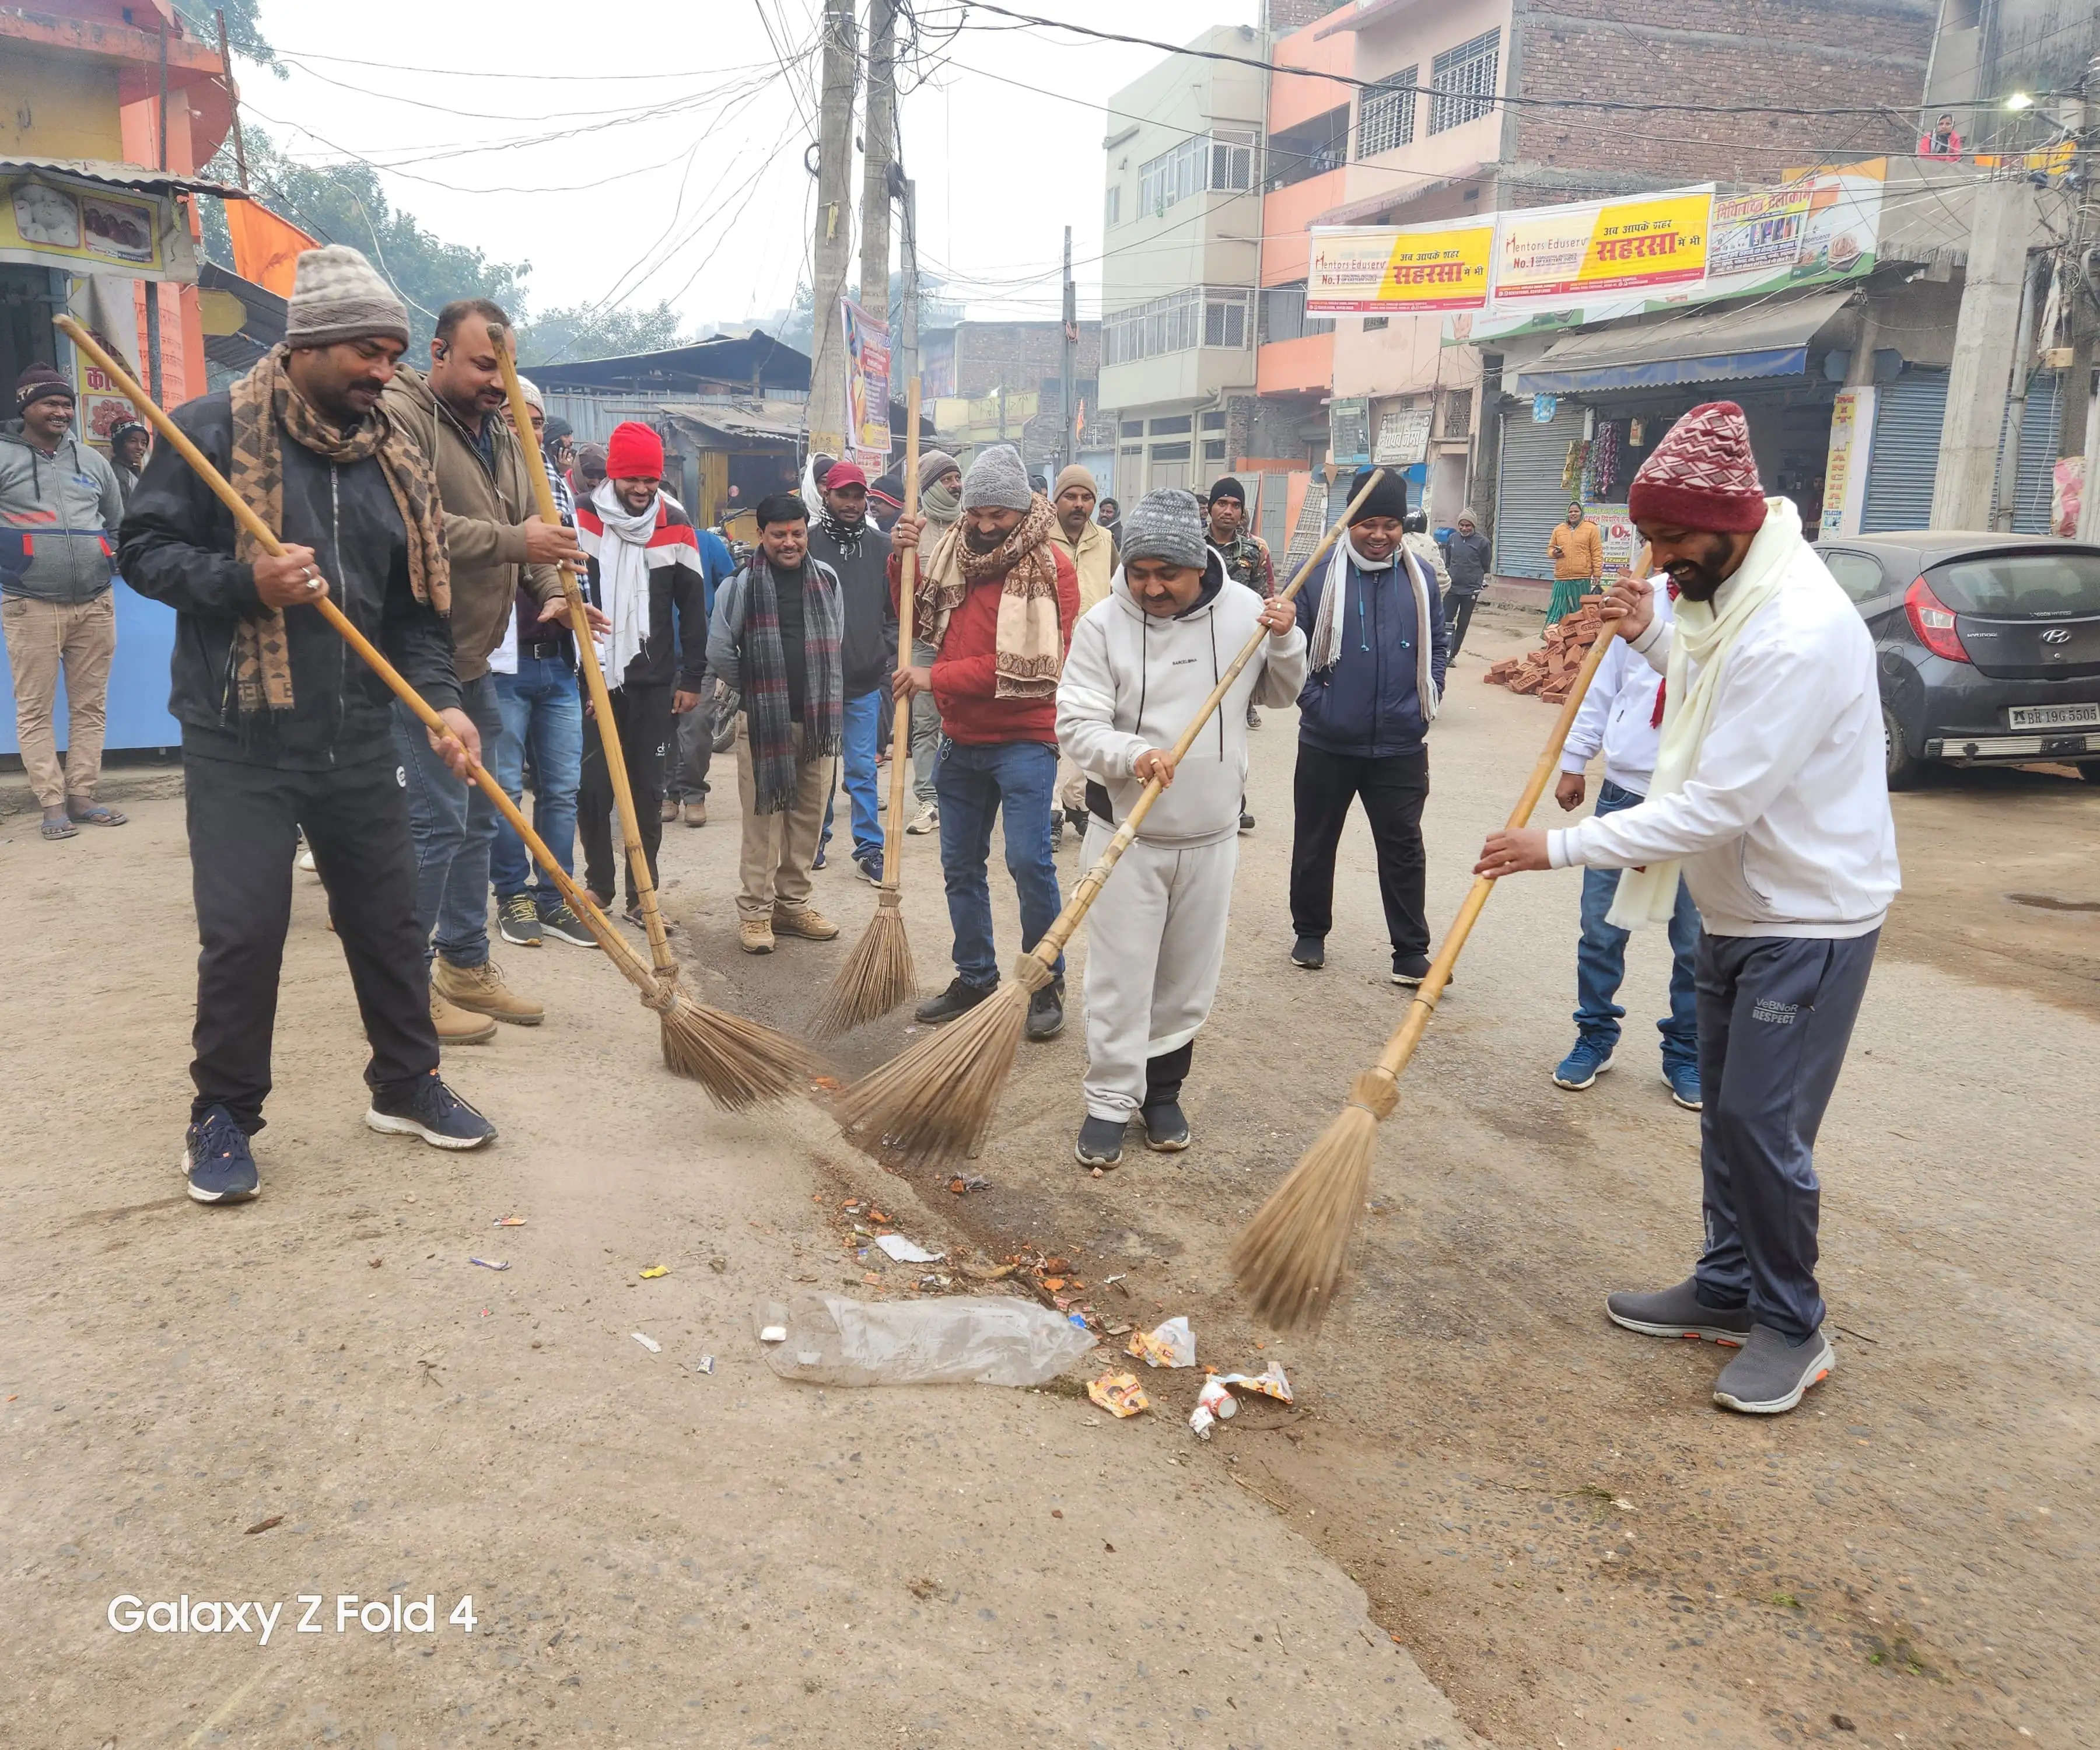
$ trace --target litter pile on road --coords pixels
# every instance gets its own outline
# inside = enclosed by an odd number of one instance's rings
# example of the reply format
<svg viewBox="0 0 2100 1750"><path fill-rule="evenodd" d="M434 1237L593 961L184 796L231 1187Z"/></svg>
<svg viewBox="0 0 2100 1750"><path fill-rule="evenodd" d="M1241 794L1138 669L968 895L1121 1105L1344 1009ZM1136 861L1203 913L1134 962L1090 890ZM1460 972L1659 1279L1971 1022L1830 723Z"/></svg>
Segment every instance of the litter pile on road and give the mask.
<svg viewBox="0 0 2100 1750"><path fill-rule="evenodd" d="M1600 596L1585 597L1579 609L1546 628L1542 645L1520 659L1505 659L1491 664L1483 677L1487 684L1504 686L1515 694L1535 695L1543 702L1556 705L1564 702L1585 652L1604 633Z"/></svg>

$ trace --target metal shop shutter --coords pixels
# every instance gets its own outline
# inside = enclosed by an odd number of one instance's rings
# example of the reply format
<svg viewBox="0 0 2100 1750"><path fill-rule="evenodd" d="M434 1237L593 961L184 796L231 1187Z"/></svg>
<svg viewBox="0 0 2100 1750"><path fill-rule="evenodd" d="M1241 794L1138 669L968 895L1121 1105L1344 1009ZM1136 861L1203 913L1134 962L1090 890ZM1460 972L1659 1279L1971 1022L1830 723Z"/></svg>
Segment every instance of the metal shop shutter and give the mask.
<svg viewBox="0 0 2100 1750"><path fill-rule="evenodd" d="M2018 476L2014 490L2013 530L2027 535L2047 535L2053 496L2054 465L2058 457L2061 404L2062 372L2038 370L2030 379L2023 422ZM2000 456L2002 466L2004 437L2001 434Z"/></svg>
<svg viewBox="0 0 2100 1750"><path fill-rule="evenodd" d="M1495 509L1494 570L1498 575L1551 580L1552 567L1546 553L1553 526L1563 518L1570 497L1561 485L1569 444L1582 438L1583 421L1582 409L1563 399L1551 422L1537 424L1524 404L1503 415Z"/></svg>
<svg viewBox="0 0 2100 1750"><path fill-rule="evenodd" d="M1860 525L1862 533L1928 528L1948 390L1948 373L1944 369L1907 370L1877 395L1868 479Z"/></svg>

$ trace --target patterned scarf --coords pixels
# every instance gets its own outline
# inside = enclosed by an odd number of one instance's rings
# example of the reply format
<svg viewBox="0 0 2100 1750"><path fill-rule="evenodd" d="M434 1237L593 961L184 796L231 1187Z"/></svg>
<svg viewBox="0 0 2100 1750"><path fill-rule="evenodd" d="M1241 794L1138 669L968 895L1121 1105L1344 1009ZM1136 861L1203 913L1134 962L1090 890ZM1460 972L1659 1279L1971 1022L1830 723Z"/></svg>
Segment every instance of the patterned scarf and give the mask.
<svg viewBox="0 0 2100 1750"><path fill-rule="evenodd" d="M742 678L756 791L756 811L761 815L786 811L795 800L797 764L836 756L842 747L843 682L840 653L843 633L843 602L835 575L813 558L805 558L803 570L805 699L800 748L796 748L774 578L761 547L752 553L743 601Z"/></svg>
<svg viewBox="0 0 2100 1750"><path fill-rule="evenodd" d="M232 432L229 482L269 528L282 536L283 477L280 433L333 465L346 466L377 456L405 527L411 586L416 598L446 616L450 608L449 566L433 463L377 408L347 432L325 421L292 384L285 368L288 349L280 343L231 387ZM291 710L294 702L286 624L283 611L273 608L242 619L236 637L236 692L241 712ZM267 554L247 530L236 525L235 557L250 565Z"/></svg>
<svg viewBox="0 0 2100 1750"><path fill-rule="evenodd" d="M836 517L827 505L819 509L819 524L834 544L843 559L858 557L862 540L867 528L866 517L849 522Z"/></svg>
<svg viewBox="0 0 2100 1750"><path fill-rule="evenodd" d="M959 522L942 536L923 569L915 593L915 628L924 627L924 641L938 650L944 641L950 618L976 584L1004 578L995 631L995 698L1036 699L1054 695L1061 668L1063 650L1057 599L1055 550L1050 542L1056 519L1046 496L1036 492L1022 522L990 553L976 553L968 544L965 526Z"/></svg>

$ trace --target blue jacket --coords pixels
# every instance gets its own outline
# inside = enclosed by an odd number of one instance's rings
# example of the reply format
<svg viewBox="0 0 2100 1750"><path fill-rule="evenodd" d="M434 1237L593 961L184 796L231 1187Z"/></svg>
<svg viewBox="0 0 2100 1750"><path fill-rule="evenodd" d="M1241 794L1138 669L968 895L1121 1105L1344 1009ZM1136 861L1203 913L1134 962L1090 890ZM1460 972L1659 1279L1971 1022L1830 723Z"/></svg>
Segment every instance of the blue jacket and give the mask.
<svg viewBox="0 0 2100 1750"><path fill-rule="evenodd" d="M1365 757L1385 757L1423 752L1428 718L1418 696L1418 629L1413 588L1401 567L1404 555L1392 566L1366 572L1351 562L1339 659L1328 668L1312 670L1299 698L1301 741L1326 752ZM1440 698L1449 657L1444 611L1433 574L1424 576L1429 607L1432 672ZM1312 638L1327 576L1324 566L1300 593L1299 621Z"/></svg>

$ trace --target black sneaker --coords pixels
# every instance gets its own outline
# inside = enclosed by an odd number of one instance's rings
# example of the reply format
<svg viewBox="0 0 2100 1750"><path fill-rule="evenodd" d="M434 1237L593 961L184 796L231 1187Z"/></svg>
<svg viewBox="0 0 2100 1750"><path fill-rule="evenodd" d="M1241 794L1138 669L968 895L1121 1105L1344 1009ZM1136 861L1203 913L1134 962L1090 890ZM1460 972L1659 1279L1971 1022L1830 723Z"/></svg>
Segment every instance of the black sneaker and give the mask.
<svg viewBox="0 0 2100 1750"><path fill-rule="evenodd" d="M1190 1132L1187 1120L1177 1101L1164 1101L1142 1108L1140 1115L1146 1127L1148 1147L1154 1151L1173 1153L1185 1150L1190 1144Z"/></svg>
<svg viewBox="0 0 2100 1750"><path fill-rule="evenodd" d="M1083 836L1087 831L1090 817L1088 810L1083 807L1071 806L1063 809L1064 817L1074 834Z"/></svg>
<svg viewBox="0 0 2100 1750"><path fill-rule="evenodd" d="M920 1022L937 1025L959 1017L994 994L998 986L981 987L972 985L958 976L943 992L919 1006L915 1016Z"/></svg>
<svg viewBox="0 0 2100 1750"><path fill-rule="evenodd" d="M1418 988L1427 976L1431 966L1428 957L1419 954L1404 954L1396 952L1392 957L1391 981L1395 985ZM1446 987L1453 981L1447 978Z"/></svg>
<svg viewBox="0 0 2100 1750"><path fill-rule="evenodd" d="M854 861L857 870L861 877L871 884L880 887L884 875L883 855L879 849L856 854Z"/></svg>
<svg viewBox="0 0 2100 1750"><path fill-rule="evenodd" d="M1290 955L1293 964L1303 969L1318 970L1325 968L1324 938L1307 935L1299 935L1295 940Z"/></svg>
<svg viewBox="0 0 2100 1750"><path fill-rule="evenodd" d="M208 1205L246 1201L259 1194L259 1177L246 1134L223 1106L214 1106L187 1129L183 1166L191 1199Z"/></svg>
<svg viewBox="0 0 2100 1750"><path fill-rule="evenodd" d="M1061 976L1031 995L1026 1024L1026 1035L1030 1042L1041 1043L1053 1039L1061 1033L1065 1024L1064 998L1065 983Z"/></svg>
<svg viewBox="0 0 2100 1750"><path fill-rule="evenodd" d="M1065 815L1061 811L1053 811L1050 822L1050 841L1053 851L1062 847L1067 821Z"/></svg>
<svg viewBox="0 0 2100 1750"><path fill-rule="evenodd" d="M550 909L543 910L540 915L540 926L545 934L579 947L597 949L600 945L566 900L559 901Z"/></svg>
<svg viewBox="0 0 2100 1750"><path fill-rule="evenodd" d="M530 895L521 892L499 900L498 908L501 939L514 946L539 947L542 945L541 923L535 902Z"/></svg>
<svg viewBox="0 0 2100 1750"><path fill-rule="evenodd" d="M1255 817L1251 813L1243 809L1239 816L1238 830L1241 834L1251 833L1255 828Z"/></svg>
<svg viewBox="0 0 2100 1750"><path fill-rule="evenodd" d="M382 1134L414 1135L435 1147L452 1150L473 1149L496 1139L496 1131L478 1111L452 1092L434 1072L414 1083L408 1094L375 1091L365 1120L368 1127Z"/></svg>
<svg viewBox="0 0 2100 1750"><path fill-rule="evenodd" d="M1113 1168L1119 1163L1126 1126L1124 1122L1089 1116L1084 1120L1074 1145L1074 1157L1081 1166L1098 1169Z"/></svg>

